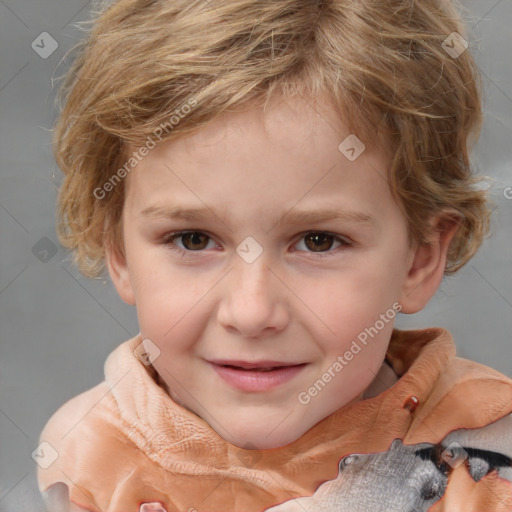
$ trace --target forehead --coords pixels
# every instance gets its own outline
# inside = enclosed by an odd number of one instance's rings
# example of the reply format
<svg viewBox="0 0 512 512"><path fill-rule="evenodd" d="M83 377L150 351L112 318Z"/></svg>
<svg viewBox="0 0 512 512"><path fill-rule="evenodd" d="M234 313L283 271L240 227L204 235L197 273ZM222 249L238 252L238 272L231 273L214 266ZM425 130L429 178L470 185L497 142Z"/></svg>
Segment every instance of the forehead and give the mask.
<svg viewBox="0 0 512 512"><path fill-rule="evenodd" d="M256 150L260 151L260 156L273 156L276 152L276 144L282 150L289 151L288 158L299 156L301 149L310 148L309 154L312 158L317 156L322 149L318 139L324 139L327 145L331 143L330 138L334 137L334 143L338 141L340 132L346 131L346 127L334 113L332 105L327 98L319 99L314 103L298 98L278 98L269 103L266 108L247 105L219 115L192 134L180 137L176 140L165 141L157 146L149 155L152 160L168 159L172 152L177 160L184 155L194 158L196 162L211 165L212 162L208 160L213 152L217 156L235 157L243 158Z"/></svg>
<svg viewBox="0 0 512 512"><path fill-rule="evenodd" d="M272 105L265 111L261 108L252 108L223 114L191 135L161 143L142 160L128 177L127 203L141 212L151 206L168 204L181 200L194 203L197 208L213 203L229 211L230 206L262 211L276 209L271 215L282 215L282 207L290 208L300 203L304 207L320 207L328 203L341 205L340 200L353 210L366 196L368 204L390 199L387 176L388 157L379 150L363 144L364 134L351 133L337 115L329 102L308 102L298 98L285 100Z"/></svg>

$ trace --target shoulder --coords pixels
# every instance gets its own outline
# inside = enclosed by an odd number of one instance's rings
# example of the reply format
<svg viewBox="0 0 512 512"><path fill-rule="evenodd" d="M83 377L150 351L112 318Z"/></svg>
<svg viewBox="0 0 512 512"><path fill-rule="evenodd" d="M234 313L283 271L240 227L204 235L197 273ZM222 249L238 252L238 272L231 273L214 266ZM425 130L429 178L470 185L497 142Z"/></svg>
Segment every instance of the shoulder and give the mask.
<svg viewBox="0 0 512 512"><path fill-rule="evenodd" d="M502 455L504 460L508 459L510 464L512 464L512 413L509 413L504 416L482 427L471 429L459 429L454 431L447 435L443 441L443 445L447 446L451 443L457 443L464 447L467 447L474 451L485 451Z"/></svg>
<svg viewBox="0 0 512 512"><path fill-rule="evenodd" d="M117 389L120 385L120 381L131 372L131 368L126 368L126 359L125 352L130 352L129 345L136 339L135 338L117 346L109 355L105 363L105 380L93 387L73 397L63 404L48 420L40 436L40 442L54 443L56 450L60 447L69 447L79 438L86 440L104 436L108 430L121 425L121 417ZM129 388L127 394L131 393L133 385L131 380L127 378ZM107 368L114 368L107 373ZM117 376L116 371L122 375Z"/></svg>
<svg viewBox="0 0 512 512"><path fill-rule="evenodd" d="M83 392L64 403L50 418L47 422L40 436L40 442L53 442L60 446L72 432L73 430L82 431L88 422L104 414L105 409L112 405L112 398L110 395L110 389L105 381L88 390Z"/></svg>
<svg viewBox="0 0 512 512"><path fill-rule="evenodd" d="M125 450L129 443L121 428L115 400L107 383L103 382L96 386L72 398L62 405L50 418L42 430L34 457L37 464L37 478L40 491L44 492L51 485L57 482L63 482L69 485L78 482L88 471L83 470L93 469L108 461L108 456L121 447ZM77 468L81 468L79 474Z"/></svg>
<svg viewBox="0 0 512 512"><path fill-rule="evenodd" d="M38 487L46 503L57 504L65 510L85 512L104 512L112 510L135 510L132 505L146 495L164 502L170 501L154 481L160 482L160 469L148 457L144 447L139 447L134 440L138 433L136 425L128 424L122 416L112 389L106 381L73 398L60 407L49 420L41 433L39 448L42 458L38 462L37 475ZM151 483L145 479L152 478Z"/></svg>
<svg viewBox="0 0 512 512"><path fill-rule="evenodd" d="M49 420L42 431L34 460L37 464L37 480L39 489L45 501L54 499L53 494L69 489L69 498L74 510L97 512L107 509L118 482L123 482L145 456L131 439L132 427L124 424L110 386L105 381L73 398L60 407Z"/></svg>
<svg viewBox="0 0 512 512"><path fill-rule="evenodd" d="M437 376L427 387L423 386L423 392L418 397L421 405L415 410L413 421L404 441L410 444L425 442L438 443L450 433L458 429L477 429L493 423L508 414L512 413L512 379L489 367L476 362L458 357L451 357L440 370ZM421 381L422 374L417 373L416 378Z"/></svg>
<svg viewBox="0 0 512 512"><path fill-rule="evenodd" d="M446 397L454 396L459 405L466 405L472 404L484 406L490 415L489 422L503 416L507 407L512 411L512 379L490 367L465 358L454 357L440 375L438 383L440 389Z"/></svg>
<svg viewBox="0 0 512 512"><path fill-rule="evenodd" d="M505 480L512 482L512 379L492 368L470 360L456 357L440 379L445 381L438 391L439 400L431 415L437 422L430 422L433 429L438 422L442 423L451 418L452 430L443 438L441 445L447 457L446 462L450 463L449 458L450 454L455 454L457 463L463 458L475 483L494 471Z"/></svg>
<svg viewBox="0 0 512 512"><path fill-rule="evenodd" d="M512 413L512 379L488 366L466 359L455 357L443 374L447 381L447 396L452 395L459 406L473 407L475 415L480 417L479 422L484 423L489 423L504 416L507 411Z"/></svg>
<svg viewBox="0 0 512 512"><path fill-rule="evenodd" d="M451 475L449 479L446 500L451 502L456 500L464 510L475 505L481 510L485 509L500 512L512 510L512 413L506 415L482 427L471 429L459 429L452 432L445 437L441 443L442 459L445 468Z"/></svg>
<svg viewBox="0 0 512 512"><path fill-rule="evenodd" d="M459 415L464 412L463 417L474 418L475 426L488 424L502 417L508 412L512 412L512 379L492 368L474 361L454 356L442 370L430 393L429 400L434 409L441 407L445 412L452 410ZM464 427L472 425L461 424L460 426Z"/></svg>

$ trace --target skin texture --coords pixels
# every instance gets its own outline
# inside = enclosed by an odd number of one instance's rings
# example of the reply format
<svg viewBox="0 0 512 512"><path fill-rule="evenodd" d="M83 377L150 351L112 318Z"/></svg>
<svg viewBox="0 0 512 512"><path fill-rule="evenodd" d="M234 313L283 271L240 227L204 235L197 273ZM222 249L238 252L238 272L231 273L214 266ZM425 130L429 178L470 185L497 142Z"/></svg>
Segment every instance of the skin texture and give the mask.
<svg viewBox="0 0 512 512"><path fill-rule="evenodd" d="M122 299L136 307L142 337L151 340L161 353L153 363L172 399L204 419L225 440L240 447L262 449L283 446L298 439L315 424L347 404L358 401L381 367L393 327L391 320L305 405L298 400L351 346L353 340L398 302L404 314L419 311L435 292L443 276L448 245L458 226L444 215L433 216L431 243L416 248L409 245L406 221L389 188L387 179L388 159L384 153L367 147L355 161L350 161L337 147L351 133L334 114L327 100L315 103L294 99L275 103L266 113L256 108L225 114L191 136L162 144L151 151L128 176L122 223L125 246L119 251L107 245L107 262L112 279ZM221 379L207 361L218 358L244 361L271 360L307 365L289 381L265 393L240 391ZM338 220L290 223L293 213L322 209L349 211L371 216L371 221ZM202 220L171 219L158 215L148 216L141 213L150 207L171 208L179 206L186 208L208 208ZM251 263L241 257L236 248L250 235L264 251ZM169 236L179 231L201 231L194 238ZM313 238L310 231L334 233L337 237Z"/></svg>

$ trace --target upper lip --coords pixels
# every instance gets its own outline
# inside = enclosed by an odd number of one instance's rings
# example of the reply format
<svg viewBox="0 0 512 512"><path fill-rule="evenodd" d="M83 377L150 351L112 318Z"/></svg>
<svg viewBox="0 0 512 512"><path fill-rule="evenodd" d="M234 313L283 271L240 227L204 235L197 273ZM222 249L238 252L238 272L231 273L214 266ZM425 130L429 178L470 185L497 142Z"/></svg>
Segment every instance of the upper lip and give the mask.
<svg viewBox="0 0 512 512"><path fill-rule="evenodd" d="M294 363L278 361L268 360L263 360L251 362L247 361L235 360L212 360L208 362L218 365L226 366L226 365L238 367L246 369L261 368L285 367L290 366L294 366L299 365L305 363Z"/></svg>

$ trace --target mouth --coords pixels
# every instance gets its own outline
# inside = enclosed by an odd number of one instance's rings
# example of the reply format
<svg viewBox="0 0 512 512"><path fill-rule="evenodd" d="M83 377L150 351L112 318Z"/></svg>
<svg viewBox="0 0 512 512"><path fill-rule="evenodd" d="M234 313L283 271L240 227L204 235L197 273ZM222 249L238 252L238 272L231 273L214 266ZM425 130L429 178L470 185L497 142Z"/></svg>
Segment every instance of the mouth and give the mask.
<svg viewBox="0 0 512 512"><path fill-rule="evenodd" d="M226 382L239 390L246 392L261 392L268 391L281 385L289 381L300 372L308 363L289 363L270 361L249 362L241 361L208 361L218 375Z"/></svg>
<svg viewBox="0 0 512 512"><path fill-rule="evenodd" d="M252 362L237 360L211 360L210 363L220 366L233 368L240 370L267 371L294 366L299 366L307 363L282 362L270 360L265 360Z"/></svg>
<svg viewBox="0 0 512 512"><path fill-rule="evenodd" d="M296 365L280 366L268 367L264 368L260 367L252 367L246 368L238 366L232 365L219 365L228 368L232 368L236 370L252 371L263 372L267 372L290 367L290 366L294 366Z"/></svg>

